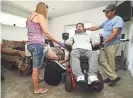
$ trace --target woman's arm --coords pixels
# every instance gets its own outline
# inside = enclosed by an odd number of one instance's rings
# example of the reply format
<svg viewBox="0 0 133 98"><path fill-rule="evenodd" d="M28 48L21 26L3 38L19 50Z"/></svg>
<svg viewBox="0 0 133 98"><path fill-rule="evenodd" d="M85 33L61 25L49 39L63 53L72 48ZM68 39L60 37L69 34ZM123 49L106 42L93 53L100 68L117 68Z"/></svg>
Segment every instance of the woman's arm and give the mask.
<svg viewBox="0 0 133 98"><path fill-rule="evenodd" d="M48 29L48 25L46 20L43 15L39 14L37 16L38 23L40 24L42 30L47 37L51 40L52 40L57 43L61 43L53 37L49 32Z"/></svg>

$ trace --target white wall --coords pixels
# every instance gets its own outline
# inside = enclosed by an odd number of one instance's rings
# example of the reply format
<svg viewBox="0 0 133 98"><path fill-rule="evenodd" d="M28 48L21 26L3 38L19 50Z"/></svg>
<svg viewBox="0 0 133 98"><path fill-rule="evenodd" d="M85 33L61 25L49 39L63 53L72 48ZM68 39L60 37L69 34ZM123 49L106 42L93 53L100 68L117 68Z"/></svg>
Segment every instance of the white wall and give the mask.
<svg viewBox="0 0 133 98"><path fill-rule="evenodd" d="M106 18L103 12L102 12L105 7L104 5L103 7L101 7L94 9L89 10L76 13L63 16L55 18L53 18L53 19L49 21L49 27L50 31L54 36L60 40L62 40L62 34L64 31L64 27L65 25L76 24L79 22L86 23L86 22L91 23L92 23L92 26L99 25L103 22L104 22L104 21ZM103 31L99 30L94 32L93 31L93 36L95 37L99 35L97 34Z"/></svg>
<svg viewBox="0 0 133 98"><path fill-rule="evenodd" d="M128 69L129 69L133 77L133 19L132 21L126 22L125 21L123 32L124 33L126 34L126 38L130 39L129 40L129 42L127 42L125 53L125 54L127 58L128 65Z"/></svg>
<svg viewBox="0 0 133 98"><path fill-rule="evenodd" d="M2 24L1 27L1 39L14 40L18 41L27 40L27 29L25 28L19 27L8 25L6 25Z"/></svg>

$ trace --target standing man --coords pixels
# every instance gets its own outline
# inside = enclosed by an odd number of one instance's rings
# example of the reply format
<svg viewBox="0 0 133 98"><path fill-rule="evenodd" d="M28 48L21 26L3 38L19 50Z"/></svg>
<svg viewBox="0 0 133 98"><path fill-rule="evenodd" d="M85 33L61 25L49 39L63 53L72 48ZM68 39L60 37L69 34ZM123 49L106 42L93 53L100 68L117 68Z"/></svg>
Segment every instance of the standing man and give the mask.
<svg viewBox="0 0 133 98"><path fill-rule="evenodd" d="M122 18L116 15L116 7L117 9L116 5L112 4L111 4L107 6L103 11L108 19L99 26L92 27L87 29L87 30L94 31L102 28L104 29L103 33L103 37L104 43L103 41L104 47L104 48L100 50L99 58L99 62L103 69L106 74L107 74L108 78L104 80L105 83L109 83L108 86L112 86L111 87L115 85L118 81L120 81L121 78L115 73L116 66L115 65L115 60L117 49L118 49L121 37L121 35L124 23Z"/></svg>

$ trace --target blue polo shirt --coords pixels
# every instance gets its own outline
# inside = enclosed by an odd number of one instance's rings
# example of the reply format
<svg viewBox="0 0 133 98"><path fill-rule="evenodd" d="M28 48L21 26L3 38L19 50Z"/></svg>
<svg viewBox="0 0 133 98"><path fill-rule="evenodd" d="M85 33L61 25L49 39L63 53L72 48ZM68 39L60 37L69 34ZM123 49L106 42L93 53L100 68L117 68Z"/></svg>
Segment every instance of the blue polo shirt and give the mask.
<svg viewBox="0 0 133 98"><path fill-rule="evenodd" d="M104 29L103 34L103 38L104 40L108 39L111 34L113 33L113 29L118 28L119 30L119 34L112 40L106 43L105 42L105 46L117 44L117 43L121 42L120 39L121 39L121 35L124 23L123 19L121 17L117 16L115 16L115 17L109 20L107 20L99 26Z"/></svg>

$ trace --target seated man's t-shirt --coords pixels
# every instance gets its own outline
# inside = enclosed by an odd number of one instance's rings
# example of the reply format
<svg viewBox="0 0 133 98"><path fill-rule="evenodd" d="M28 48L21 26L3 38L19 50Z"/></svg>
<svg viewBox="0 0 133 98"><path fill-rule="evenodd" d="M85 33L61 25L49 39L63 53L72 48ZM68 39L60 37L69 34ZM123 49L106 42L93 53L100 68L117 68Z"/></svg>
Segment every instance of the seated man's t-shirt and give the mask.
<svg viewBox="0 0 133 98"><path fill-rule="evenodd" d="M60 65L57 61L51 61L53 60L49 61L46 63L46 64L44 76L44 80L45 80L47 84L54 86L55 86L61 83L62 79L62 75L65 71L65 69L62 65L61 67L61 63Z"/></svg>

